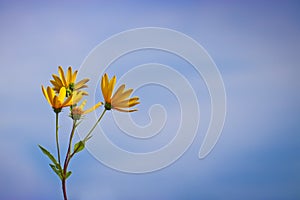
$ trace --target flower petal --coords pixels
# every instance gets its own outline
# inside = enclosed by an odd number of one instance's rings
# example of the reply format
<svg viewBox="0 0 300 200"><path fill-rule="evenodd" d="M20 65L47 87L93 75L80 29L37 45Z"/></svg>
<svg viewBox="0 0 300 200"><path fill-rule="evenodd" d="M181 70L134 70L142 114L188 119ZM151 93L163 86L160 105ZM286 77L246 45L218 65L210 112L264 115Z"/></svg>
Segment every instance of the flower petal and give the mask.
<svg viewBox="0 0 300 200"><path fill-rule="evenodd" d="M52 88L48 86L47 89L47 91L48 97L50 101L52 106L53 106L53 99L55 95L55 93Z"/></svg>
<svg viewBox="0 0 300 200"><path fill-rule="evenodd" d="M122 112L134 112L139 110L137 109L128 110L117 108L113 108L116 110Z"/></svg>
<svg viewBox="0 0 300 200"><path fill-rule="evenodd" d="M51 107L52 105L52 104L48 96L46 89L45 90L44 86L42 86L42 90L43 94L50 105Z"/></svg>
<svg viewBox="0 0 300 200"><path fill-rule="evenodd" d="M61 108L61 104L58 100L58 96L54 96L53 101L53 103L52 107L58 109L56 108Z"/></svg>
<svg viewBox="0 0 300 200"><path fill-rule="evenodd" d="M75 83L76 81L78 70L76 70L72 76L71 83Z"/></svg>
<svg viewBox="0 0 300 200"><path fill-rule="evenodd" d="M71 101L72 105L73 105L79 102L83 97L82 93L76 92L74 92L72 96L72 103Z"/></svg>
<svg viewBox="0 0 300 200"><path fill-rule="evenodd" d="M65 78L64 72L61 66L59 66L58 72L59 70L60 79L61 79L64 86L67 87L68 86Z"/></svg>
<svg viewBox="0 0 300 200"><path fill-rule="evenodd" d="M108 84L109 83L108 79L108 75L105 73L102 77L101 84L101 88L103 97L106 103L108 100L109 100L107 96Z"/></svg>
<svg viewBox="0 0 300 200"><path fill-rule="evenodd" d="M62 106L65 107L73 105L72 102L72 95L70 96L63 102Z"/></svg>
<svg viewBox="0 0 300 200"><path fill-rule="evenodd" d="M61 104L63 102L66 96L66 88L64 87L62 87L59 92L58 100Z"/></svg>
<svg viewBox="0 0 300 200"><path fill-rule="evenodd" d="M138 97L134 97L132 98L121 101L117 103L115 103L112 105L114 109L116 107L120 108L124 108L131 107L140 103L138 102L139 98Z"/></svg>
<svg viewBox="0 0 300 200"><path fill-rule="evenodd" d="M84 79L75 84L74 89L77 90L88 87L84 84L86 83L90 80L86 78L87 79Z"/></svg>
<svg viewBox="0 0 300 200"><path fill-rule="evenodd" d="M55 84L61 87L63 86L63 84L61 80L57 75L53 74L52 73L52 77L54 78L54 82L57 83ZM49 81L53 84L54 86L53 82Z"/></svg>
<svg viewBox="0 0 300 200"><path fill-rule="evenodd" d="M66 79L68 86L71 82L72 78L72 68L71 65L68 69L67 73L67 77Z"/></svg>
<svg viewBox="0 0 300 200"><path fill-rule="evenodd" d="M89 93L85 91L81 91L82 95L86 95L87 97L88 94Z"/></svg>
<svg viewBox="0 0 300 200"><path fill-rule="evenodd" d="M86 104L87 100L84 100L79 107L82 111L83 109Z"/></svg>
<svg viewBox="0 0 300 200"><path fill-rule="evenodd" d="M116 76L112 76L114 77L109 81L107 93L107 98L109 98L109 101L106 102L111 102L111 99L112 93L114 89L116 82Z"/></svg>
<svg viewBox="0 0 300 200"><path fill-rule="evenodd" d="M112 98L112 101L119 98L119 97L123 92L125 88L125 84L122 84L117 90L114 94Z"/></svg>
<svg viewBox="0 0 300 200"><path fill-rule="evenodd" d="M59 88L59 87L55 81L54 80L50 80L50 82L53 86L53 88Z"/></svg>
<svg viewBox="0 0 300 200"><path fill-rule="evenodd" d="M122 93L123 94L118 95L118 98L113 98L112 103L112 104L116 104L122 101L130 96L133 91L133 89L131 88L129 89Z"/></svg>
<svg viewBox="0 0 300 200"><path fill-rule="evenodd" d="M91 112L96 109L104 103L101 102L99 102L92 107L84 111L84 114L86 114L90 112Z"/></svg>

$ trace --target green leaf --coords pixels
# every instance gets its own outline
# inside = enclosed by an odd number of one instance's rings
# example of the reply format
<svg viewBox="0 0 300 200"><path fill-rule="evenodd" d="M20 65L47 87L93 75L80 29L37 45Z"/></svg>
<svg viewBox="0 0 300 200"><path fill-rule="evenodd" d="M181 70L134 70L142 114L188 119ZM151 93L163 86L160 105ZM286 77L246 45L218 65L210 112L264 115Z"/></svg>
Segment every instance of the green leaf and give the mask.
<svg viewBox="0 0 300 200"><path fill-rule="evenodd" d="M53 163L53 165L54 163L56 167L59 166L60 166L55 158L50 152L40 145L38 145L39 147L42 151Z"/></svg>
<svg viewBox="0 0 300 200"><path fill-rule="evenodd" d="M53 171L58 175L61 180L62 180L62 171L61 167L57 168L58 167L52 164L49 164Z"/></svg>
<svg viewBox="0 0 300 200"><path fill-rule="evenodd" d="M85 148L85 143L82 141L80 141L74 145L74 154L75 154L81 151Z"/></svg>
<svg viewBox="0 0 300 200"><path fill-rule="evenodd" d="M72 174L71 170L70 172L69 170L66 175L66 179Z"/></svg>

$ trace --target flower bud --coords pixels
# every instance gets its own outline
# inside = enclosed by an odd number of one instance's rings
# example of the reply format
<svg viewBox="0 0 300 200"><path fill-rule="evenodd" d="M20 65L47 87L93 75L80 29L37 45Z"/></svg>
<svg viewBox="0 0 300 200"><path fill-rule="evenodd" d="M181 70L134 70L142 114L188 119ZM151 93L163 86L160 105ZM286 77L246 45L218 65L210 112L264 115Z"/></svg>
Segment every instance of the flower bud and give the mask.
<svg viewBox="0 0 300 200"><path fill-rule="evenodd" d="M84 113L84 111L79 107L74 107L71 111L70 117L74 120L78 120L82 118L81 117Z"/></svg>

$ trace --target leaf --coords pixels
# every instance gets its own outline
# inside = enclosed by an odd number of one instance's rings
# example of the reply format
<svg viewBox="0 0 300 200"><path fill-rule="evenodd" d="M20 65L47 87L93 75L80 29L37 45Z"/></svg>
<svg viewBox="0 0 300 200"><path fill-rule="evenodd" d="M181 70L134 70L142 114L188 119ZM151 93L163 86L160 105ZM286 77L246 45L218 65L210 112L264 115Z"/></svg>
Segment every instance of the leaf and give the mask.
<svg viewBox="0 0 300 200"><path fill-rule="evenodd" d="M53 163L53 165L54 163L56 167L59 166L60 166L55 158L50 152L40 145L38 145L39 147L42 151Z"/></svg>
<svg viewBox="0 0 300 200"><path fill-rule="evenodd" d="M75 154L81 151L85 148L85 143L82 141L80 141L74 145L74 154Z"/></svg>
<svg viewBox="0 0 300 200"><path fill-rule="evenodd" d="M62 180L62 171L60 166L59 168L61 169L58 169L55 165L51 164L49 164L53 171L58 175L61 180Z"/></svg>
<svg viewBox="0 0 300 200"><path fill-rule="evenodd" d="M71 170L70 172L69 170L66 175L66 179L72 174Z"/></svg>

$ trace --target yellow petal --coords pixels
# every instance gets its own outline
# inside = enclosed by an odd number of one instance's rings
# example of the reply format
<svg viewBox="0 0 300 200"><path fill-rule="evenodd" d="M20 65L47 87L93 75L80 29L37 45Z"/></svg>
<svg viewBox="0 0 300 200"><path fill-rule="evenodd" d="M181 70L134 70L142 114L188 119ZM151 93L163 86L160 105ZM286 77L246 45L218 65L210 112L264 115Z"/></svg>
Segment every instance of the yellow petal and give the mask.
<svg viewBox="0 0 300 200"><path fill-rule="evenodd" d="M72 78L72 69L73 68L69 67L67 73L67 81L66 79L68 86L71 82Z"/></svg>
<svg viewBox="0 0 300 200"><path fill-rule="evenodd" d="M42 91L46 99L51 106L52 106L52 104L48 96L46 89L45 90L44 86L42 86Z"/></svg>
<svg viewBox="0 0 300 200"><path fill-rule="evenodd" d="M129 104L129 107L132 107L140 103L141 102L133 102Z"/></svg>
<svg viewBox="0 0 300 200"><path fill-rule="evenodd" d="M73 83L77 82L76 81L78 70L76 70L72 76L72 78L71 82Z"/></svg>
<svg viewBox="0 0 300 200"><path fill-rule="evenodd" d="M96 109L104 103L101 102L99 102L92 107L84 111L84 114L86 114L90 112L91 112Z"/></svg>
<svg viewBox="0 0 300 200"><path fill-rule="evenodd" d="M57 82L54 80L50 80L51 84L56 88L60 87L58 83L57 85Z"/></svg>
<svg viewBox="0 0 300 200"><path fill-rule="evenodd" d="M52 88L48 86L47 89L47 91L48 97L51 103L52 106L53 104L53 99L55 95L55 93Z"/></svg>
<svg viewBox="0 0 300 200"><path fill-rule="evenodd" d="M87 85L83 85L80 87L76 87L75 85L74 90L81 90L81 89L89 87Z"/></svg>
<svg viewBox="0 0 300 200"><path fill-rule="evenodd" d="M61 66L59 66L58 72L59 70L60 79L61 79L64 86L67 87L68 86L65 78L64 72Z"/></svg>
<svg viewBox="0 0 300 200"><path fill-rule="evenodd" d="M110 80L108 86L109 84L107 92L107 98L109 98L110 101L108 102L112 101L110 99L111 99L112 93L114 89L116 82L116 76L112 76L114 77Z"/></svg>
<svg viewBox="0 0 300 200"><path fill-rule="evenodd" d="M138 111L138 109L126 110L118 108L113 108L116 110L122 112L133 112Z"/></svg>
<svg viewBox="0 0 300 200"><path fill-rule="evenodd" d="M103 97L105 101L106 103L108 99L106 95L107 94L108 84L108 77L106 73L102 76L101 84L101 88Z"/></svg>
<svg viewBox="0 0 300 200"><path fill-rule="evenodd" d="M86 95L87 97L88 94L89 93L85 91L81 91L82 95Z"/></svg>
<svg viewBox="0 0 300 200"><path fill-rule="evenodd" d="M129 104L129 105L127 106L132 107L140 103L139 100L139 98L138 97L134 97L130 99Z"/></svg>
<svg viewBox="0 0 300 200"><path fill-rule="evenodd" d="M60 87L53 87L52 89L57 93L59 93Z"/></svg>
<svg viewBox="0 0 300 200"><path fill-rule="evenodd" d="M66 96L66 88L64 87L62 87L59 92L58 101L62 103L64 100Z"/></svg>
<svg viewBox="0 0 300 200"><path fill-rule="evenodd" d="M86 78L87 79L84 79L75 84L74 89L77 90L84 88L88 87L85 85L83 85L89 81L90 80Z"/></svg>
<svg viewBox="0 0 300 200"><path fill-rule="evenodd" d="M73 92L72 99L72 103L71 101L72 104L70 105L73 105L77 103L83 98L82 93L75 92L74 94Z"/></svg>
<svg viewBox="0 0 300 200"><path fill-rule="evenodd" d="M61 104L58 100L58 97L56 96L55 95L53 99L53 103L52 107L57 108L61 108Z"/></svg>
<svg viewBox="0 0 300 200"><path fill-rule="evenodd" d="M63 86L63 84L61 80L57 75L53 74L52 77L53 77L56 84L61 87ZM52 81L51 83L53 84Z"/></svg>
<svg viewBox="0 0 300 200"><path fill-rule="evenodd" d="M114 94L112 98L112 102L114 99L118 99L119 97L123 92L125 88L125 84L124 84L120 86Z"/></svg>
<svg viewBox="0 0 300 200"><path fill-rule="evenodd" d="M133 89L129 88L131 89L126 90L126 91L119 95L118 94L118 98L113 98L112 102L117 103L118 103L129 97L133 91Z"/></svg>
<svg viewBox="0 0 300 200"><path fill-rule="evenodd" d="M84 100L79 107L82 111L83 109L86 104L87 100Z"/></svg>
<svg viewBox="0 0 300 200"><path fill-rule="evenodd" d="M73 105L78 103L82 98L83 97L82 92L78 92L76 91L74 92L73 93L73 94L67 98L64 102L62 106L65 107Z"/></svg>
<svg viewBox="0 0 300 200"><path fill-rule="evenodd" d="M138 102L139 98L137 97L132 97L134 98L124 100L117 103L115 103L113 102L112 106L115 107L122 108L131 107L140 103Z"/></svg>
<svg viewBox="0 0 300 200"><path fill-rule="evenodd" d="M109 81L108 73L107 75L106 72L104 76L105 80L105 87L108 87Z"/></svg>
<svg viewBox="0 0 300 200"><path fill-rule="evenodd" d="M62 106L65 107L72 105L73 105L72 102L72 95L70 96L63 102Z"/></svg>

